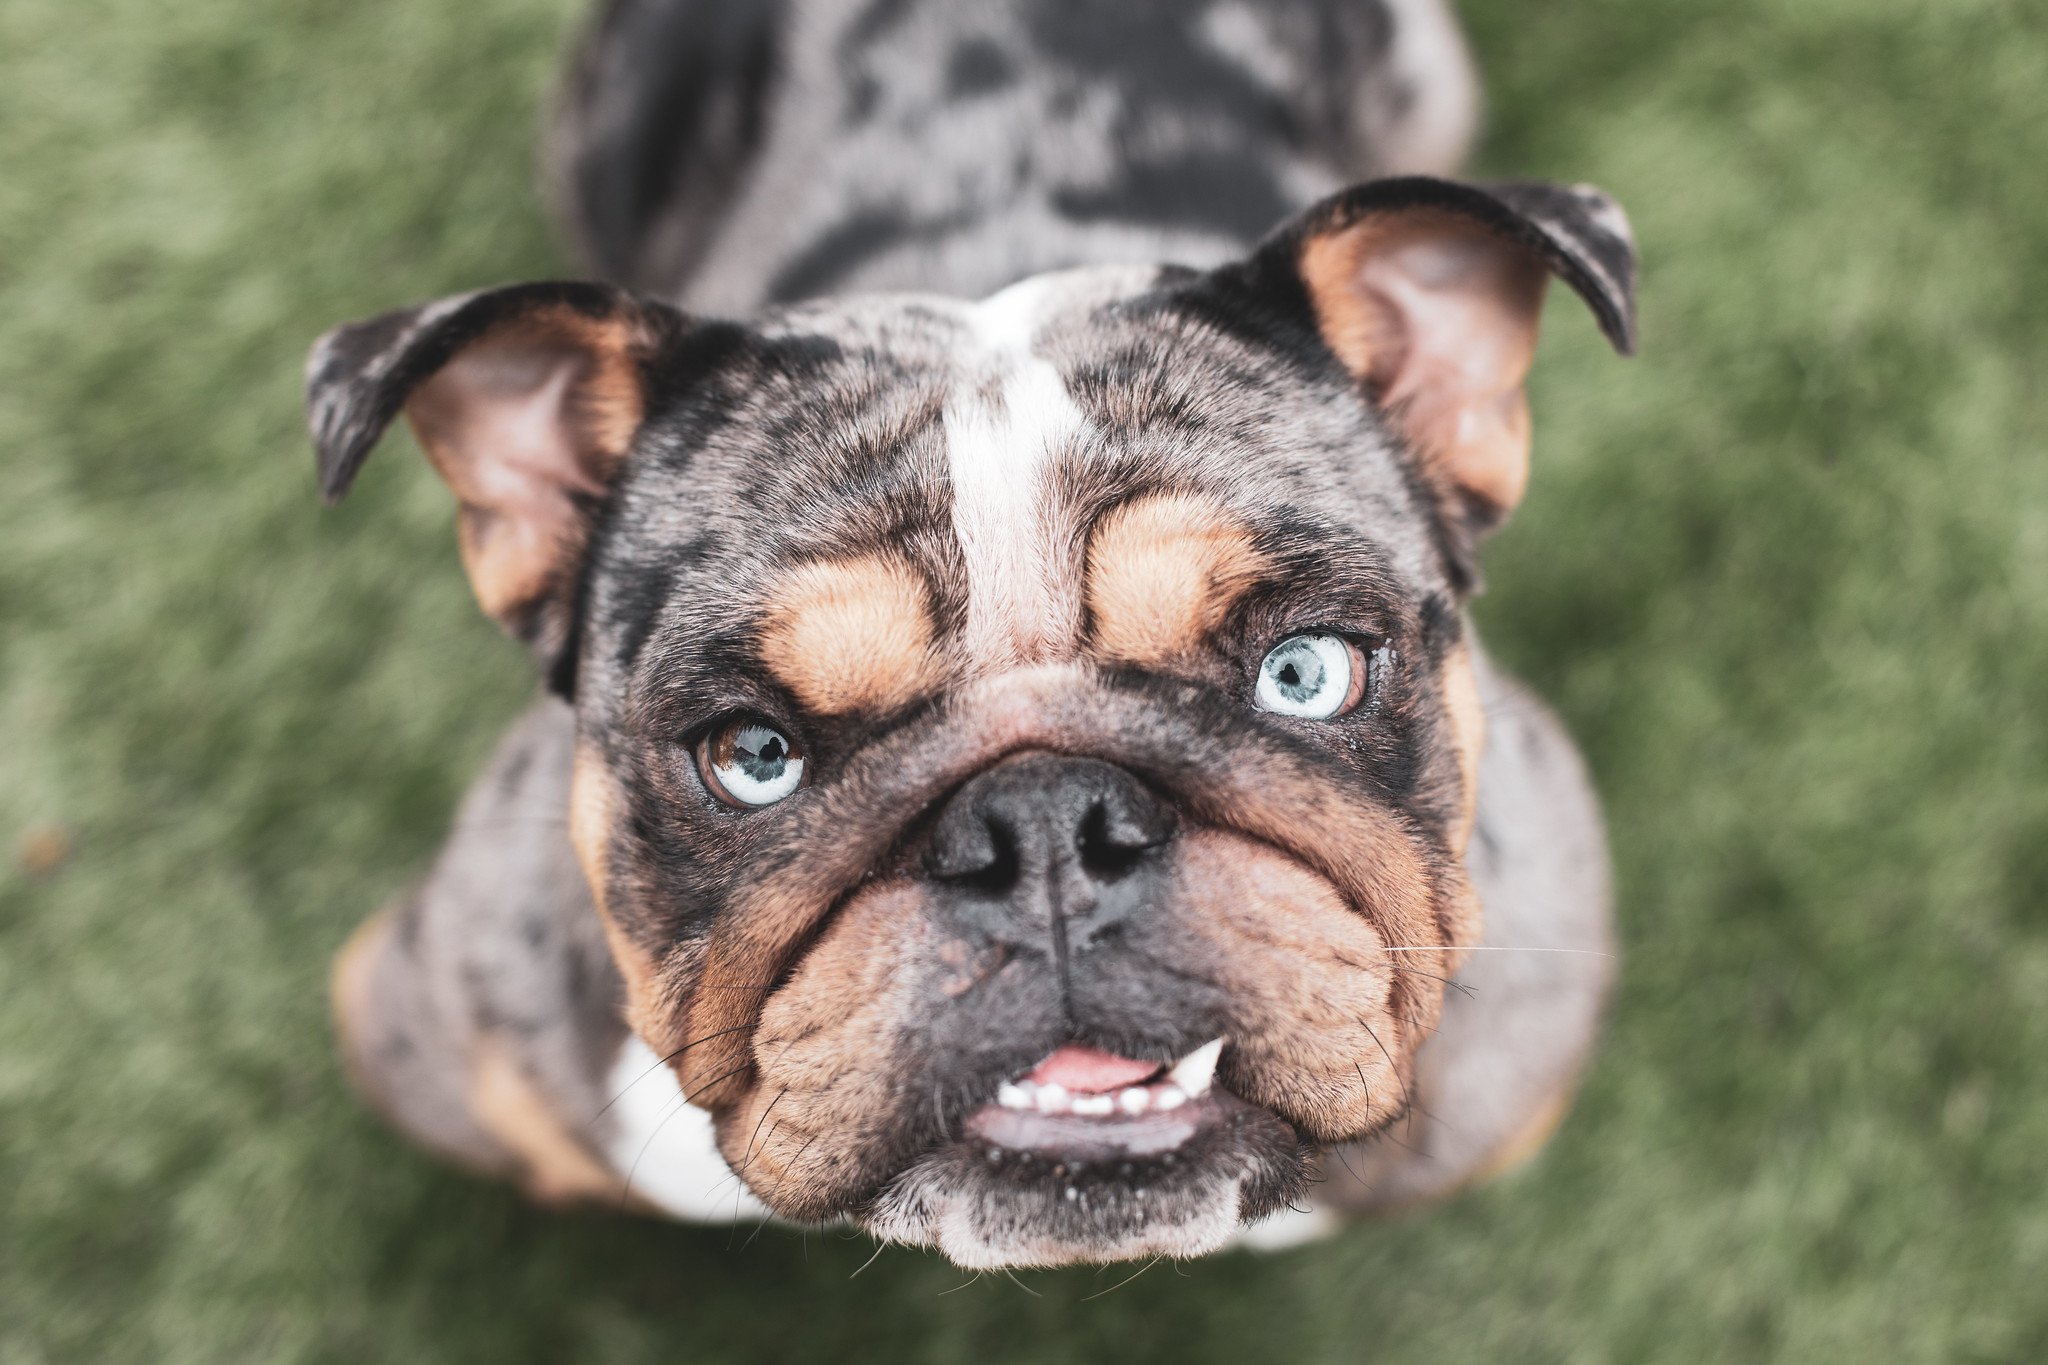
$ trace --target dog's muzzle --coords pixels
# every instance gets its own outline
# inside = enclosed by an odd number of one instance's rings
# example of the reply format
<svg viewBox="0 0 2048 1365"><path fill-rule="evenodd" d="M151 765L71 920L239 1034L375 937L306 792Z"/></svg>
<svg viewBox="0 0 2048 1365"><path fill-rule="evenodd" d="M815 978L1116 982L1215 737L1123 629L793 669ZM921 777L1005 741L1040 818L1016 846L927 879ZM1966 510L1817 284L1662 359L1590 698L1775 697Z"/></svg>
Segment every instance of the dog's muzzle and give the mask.
<svg viewBox="0 0 2048 1365"><path fill-rule="evenodd" d="M1064 992L1069 988L1068 963L1159 902L1178 825L1174 811L1127 771L1101 760L1028 753L995 765L966 783L946 803L935 822L922 864L936 913L954 932L992 948L1050 952Z"/></svg>

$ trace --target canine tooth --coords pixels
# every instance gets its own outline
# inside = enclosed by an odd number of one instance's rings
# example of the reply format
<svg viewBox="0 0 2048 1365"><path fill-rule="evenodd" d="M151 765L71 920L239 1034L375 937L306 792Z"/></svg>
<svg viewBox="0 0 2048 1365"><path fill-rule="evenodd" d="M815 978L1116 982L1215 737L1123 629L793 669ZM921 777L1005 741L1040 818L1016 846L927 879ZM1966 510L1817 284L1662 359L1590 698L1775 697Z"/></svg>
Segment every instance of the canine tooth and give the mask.
<svg viewBox="0 0 2048 1365"><path fill-rule="evenodd" d="M1217 1037L1186 1055L1170 1070L1167 1080L1179 1086L1191 1099L1208 1093L1224 1041Z"/></svg>
<svg viewBox="0 0 2048 1365"><path fill-rule="evenodd" d="M1071 1103L1071 1110L1074 1114L1094 1117L1107 1116L1115 1111L1116 1100L1108 1094L1085 1094L1074 1097Z"/></svg>
<svg viewBox="0 0 2048 1365"><path fill-rule="evenodd" d="M1007 1082L999 1086L996 1097L998 1104L1004 1108L1024 1110L1034 1108L1031 1082L1020 1084Z"/></svg>
<svg viewBox="0 0 2048 1365"><path fill-rule="evenodd" d="M1176 1108L1186 1103L1189 1097L1177 1084L1163 1084L1155 1089L1151 1101L1152 1107L1156 1110L1164 1111Z"/></svg>
<svg viewBox="0 0 2048 1365"><path fill-rule="evenodd" d="M1044 1114L1069 1112L1069 1094L1064 1087L1055 1082L1048 1082L1037 1086L1034 1098L1036 1109Z"/></svg>
<svg viewBox="0 0 2048 1365"><path fill-rule="evenodd" d="M1118 1106L1124 1113L1134 1115L1145 1112L1151 1106L1151 1098L1146 1088L1142 1086L1132 1086L1121 1091L1116 1098Z"/></svg>

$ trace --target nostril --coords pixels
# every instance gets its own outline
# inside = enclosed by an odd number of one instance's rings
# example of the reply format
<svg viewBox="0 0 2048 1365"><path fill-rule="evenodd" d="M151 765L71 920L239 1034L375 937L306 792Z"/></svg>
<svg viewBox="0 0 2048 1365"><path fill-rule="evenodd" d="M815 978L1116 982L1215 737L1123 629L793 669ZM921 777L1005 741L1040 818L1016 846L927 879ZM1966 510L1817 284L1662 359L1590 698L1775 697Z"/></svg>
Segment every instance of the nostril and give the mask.
<svg viewBox="0 0 2048 1365"><path fill-rule="evenodd" d="M926 851L924 862L929 875L983 892L998 893L1009 889L1017 880L1020 862L1015 839L1007 829L984 817L944 822Z"/></svg>
<svg viewBox="0 0 2048 1365"><path fill-rule="evenodd" d="M1004 902L1024 921L1040 925L1045 917L1090 912L1102 890L1160 861L1157 851L1175 838L1177 813L1133 775L1098 760L1036 755L992 767L954 793L938 816L920 858L924 877L945 883L971 903Z"/></svg>
<svg viewBox="0 0 2048 1365"><path fill-rule="evenodd" d="M1132 871L1149 853L1171 839L1176 824L1171 809L1148 803L1149 809L1134 810L1126 803L1097 800L1090 805L1077 831L1077 853L1084 870L1099 880L1114 880Z"/></svg>
<svg viewBox="0 0 2048 1365"><path fill-rule="evenodd" d="M1174 809L1141 789L1111 793L1097 800L1091 814L1097 821L1098 838L1107 845L1121 850L1142 851L1160 846L1173 838L1177 823Z"/></svg>

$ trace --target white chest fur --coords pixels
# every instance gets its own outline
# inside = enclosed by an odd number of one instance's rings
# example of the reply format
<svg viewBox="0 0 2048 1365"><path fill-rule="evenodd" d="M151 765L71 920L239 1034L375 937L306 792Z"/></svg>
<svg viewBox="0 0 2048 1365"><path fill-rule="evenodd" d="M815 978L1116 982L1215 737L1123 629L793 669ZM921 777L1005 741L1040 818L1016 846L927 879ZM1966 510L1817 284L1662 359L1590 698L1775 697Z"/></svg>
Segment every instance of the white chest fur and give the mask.
<svg viewBox="0 0 2048 1365"><path fill-rule="evenodd" d="M712 1223L754 1222L770 1217L766 1206L740 1183L716 1147L711 1114L685 1100L673 1071L639 1037L629 1034L609 1070L608 1093L618 1096L607 1116L610 1127L605 1144L607 1159L631 1192L684 1221Z"/></svg>

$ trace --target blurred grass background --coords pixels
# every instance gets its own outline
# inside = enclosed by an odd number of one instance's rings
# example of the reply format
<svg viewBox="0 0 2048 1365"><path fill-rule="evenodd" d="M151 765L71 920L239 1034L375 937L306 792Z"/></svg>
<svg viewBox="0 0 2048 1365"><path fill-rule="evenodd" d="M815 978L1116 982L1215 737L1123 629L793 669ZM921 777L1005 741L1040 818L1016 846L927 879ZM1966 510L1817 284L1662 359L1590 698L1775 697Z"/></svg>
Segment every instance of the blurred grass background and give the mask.
<svg viewBox="0 0 2048 1365"><path fill-rule="evenodd" d="M565 268L531 188L536 112L579 2L9 0L0 10L0 1062L0 1361L877 1360L1847 1360L2042 1361L2048 1340L2048 343L2048 9L2015 0L1466 1L1494 104L1483 171L1600 181L1629 205L1646 251L1644 356L1620 365L1565 300L1535 378L1539 462L1530 502L1493 548L1481 618L1496 651L1558 703L1587 748L1610 809L1628 957L1608 1045L1571 1121L1535 1168L1422 1217L1365 1227L1306 1252L1160 1268L1096 1301L1126 1270L973 1282L928 1256L869 1249L838 1234L735 1236L600 1215L547 1216L405 1150L348 1097L332 1059L321 991L327 956L351 926L420 867L483 752L531 687L525 662L471 607L441 486L395 441L341 512L318 509L298 403L299 362L319 329L399 303Z"/></svg>

